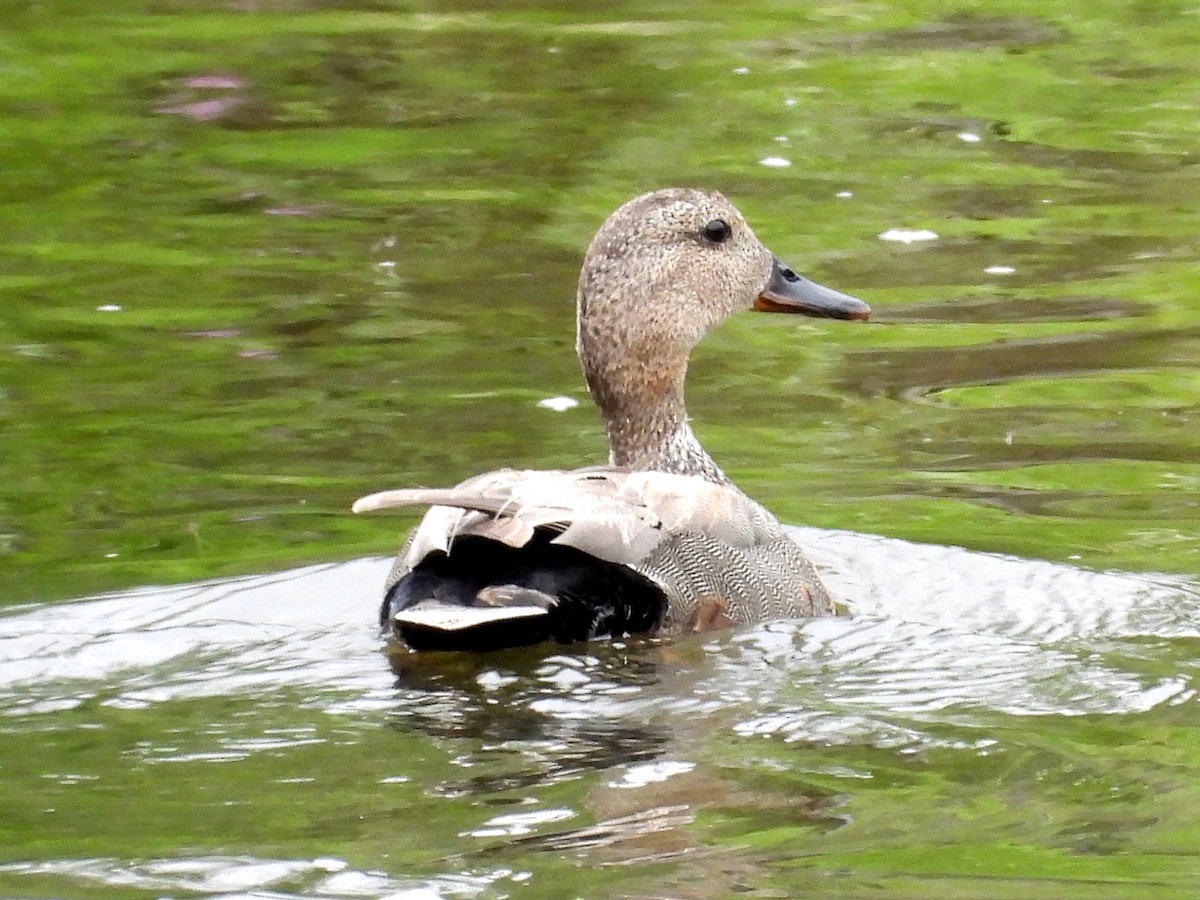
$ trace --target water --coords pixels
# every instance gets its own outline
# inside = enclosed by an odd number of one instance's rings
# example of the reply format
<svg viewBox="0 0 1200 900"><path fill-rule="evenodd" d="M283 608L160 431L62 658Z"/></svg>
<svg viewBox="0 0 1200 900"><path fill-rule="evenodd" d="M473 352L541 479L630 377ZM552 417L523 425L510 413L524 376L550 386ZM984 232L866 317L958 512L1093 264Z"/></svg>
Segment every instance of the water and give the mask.
<svg viewBox="0 0 1200 900"><path fill-rule="evenodd" d="M1194 797L1195 784L1174 762L1182 748L1154 744L1154 735L1194 714L1200 588L1177 577L1109 573L849 533L804 529L796 536L812 550L848 616L670 641L631 641L477 656L399 654L389 667L382 641L360 611L390 565L382 558L178 587L147 588L73 603L14 610L0 626L0 706L18 777L3 788L16 825L72 832L94 816L137 816L114 833L87 833L76 852L0 866L0 883L17 892L39 883L57 892L218 897L505 896L520 889L551 897L562 876L587 893L635 890L645 872L689 893L696 854L723 879L694 894L714 897L752 885L820 886L851 857L905 838L997 854L963 873L964 890L1017 891L1025 880L996 870L1020 862L1013 830L1042 854L1083 854L1066 880L1104 878L1109 853L1128 853L1163 828L1192 827L1161 812ZM1138 749L1110 745L1123 732L1152 742ZM973 832L981 805L992 836ZM553 874L592 861L595 873ZM852 885L875 868L855 864ZM895 847L881 859L897 867Z"/></svg>
<svg viewBox="0 0 1200 900"><path fill-rule="evenodd" d="M688 696L680 710L742 697L753 710L772 698L760 673L777 669L782 683L824 681L820 710L846 704L895 713L938 712L960 704L1023 715L1138 712L1192 697L1182 674L1144 685L1126 669L1102 664L1105 655L1146 639L1171 640L1200 637L1200 588L1179 577L1104 572L841 532L797 529L797 537L816 559L848 615L802 623L775 623L699 642L719 667L713 687L689 674L680 684ZM380 660L385 644L360 610L385 577L391 560L365 560L177 587L145 588L70 604L52 604L16 611L4 620L0 697L11 715L45 714L93 703L130 710L172 700L300 689L315 692L312 702L333 713L390 706L398 685ZM572 660L584 685L598 664L591 652L612 653L605 641L560 655L545 647L529 657ZM393 660L401 672L432 676L447 664L474 670L474 660L462 663L401 652ZM546 700L558 715L572 707L563 698L577 693L573 675ZM618 714L625 705L607 706L579 709L572 717ZM643 662L653 662L659 643L634 641ZM640 687L630 702L636 710L655 704ZM786 732L796 739L817 740L802 727ZM505 655L484 656L480 672Z"/></svg>
<svg viewBox="0 0 1200 900"><path fill-rule="evenodd" d="M1191 897L1200 871L1195 727L1200 577L1198 302L1195 11L1174 4L1023 3L1011 8L748 5L570 5L117 3L100 8L53 0L8 10L0 71L0 459L0 895L94 897ZM764 241L800 270L869 301L877 315L864 327L746 315L711 335L693 359L688 395L697 433L737 482L799 528L847 615L676 640L633 640L471 657L388 655L372 624L387 557L412 517L350 517L348 503L373 489L449 482L496 465L573 466L600 459L603 436L572 356L572 295L581 251L605 214L633 193L674 183L719 187L739 203Z"/></svg>

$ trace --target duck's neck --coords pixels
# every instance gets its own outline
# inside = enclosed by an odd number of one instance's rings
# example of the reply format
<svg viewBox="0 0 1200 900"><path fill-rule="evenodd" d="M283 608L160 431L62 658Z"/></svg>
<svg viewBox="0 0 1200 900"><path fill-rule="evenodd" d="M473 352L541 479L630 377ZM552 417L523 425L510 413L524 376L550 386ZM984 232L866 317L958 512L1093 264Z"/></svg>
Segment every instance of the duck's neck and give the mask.
<svg viewBox="0 0 1200 900"><path fill-rule="evenodd" d="M589 388L601 411L609 440L611 465L639 470L651 470L698 476L719 484L729 483L728 479L700 444L688 423L684 400L684 383L687 366L685 362L669 370L649 371L638 366L622 367L618 372L599 377L585 369Z"/></svg>

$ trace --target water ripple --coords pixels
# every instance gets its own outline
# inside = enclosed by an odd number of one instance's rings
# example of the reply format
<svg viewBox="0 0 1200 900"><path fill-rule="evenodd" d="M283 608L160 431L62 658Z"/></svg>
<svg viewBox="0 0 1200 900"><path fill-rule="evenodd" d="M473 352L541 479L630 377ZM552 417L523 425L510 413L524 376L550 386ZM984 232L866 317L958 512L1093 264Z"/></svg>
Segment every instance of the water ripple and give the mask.
<svg viewBox="0 0 1200 900"><path fill-rule="evenodd" d="M317 896L331 899L370 896L409 900L429 900L441 897L475 897L499 879L522 880L507 868L481 875L448 875L426 880L399 880L380 872L352 870L342 859L322 858L312 860L262 859L251 857L199 856L182 859L157 859L132 863L109 858L73 859L0 864L0 873L68 878L78 881L98 883L112 889L151 891L185 891L197 897L230 900L241 898L271 898L275 900Z"/></svg>
<svg viewBox="0 0 1200 900"><path fill-rule="evenodd" d="M868 741L892 747L960 739L936 735L932 724L968 722L975 714L1123 714L1188 700L1194 689L1189 668L1164 672L1160 659L1142 667L1138 641L1186 641L1200 637L1200 589L1176 576L1091 571L1064 565L842 532L796 529L850 615L804 622L780 622L692 639L597 643L559 650L546 647L470 659L412 655L397 657L390 673L372 620L376 591L389 563L379 559L304 568L273 575L133 591L66 604L26 607L0 620L0 709L10 716L68 708L93 699L107 706L138 707L179 698L301 690L302 702L338 714L392 713L432 733L489 735L500 745L535 718L558 729L542 730L547 746L525 741L528 752L554 758L561 778L577 771L580 752L627 765L653 756L663 740L660 719L674 735L723 723L738 733L827 742ZM272 734L221 750L241 755L310 739L309 734Z"/></svg>

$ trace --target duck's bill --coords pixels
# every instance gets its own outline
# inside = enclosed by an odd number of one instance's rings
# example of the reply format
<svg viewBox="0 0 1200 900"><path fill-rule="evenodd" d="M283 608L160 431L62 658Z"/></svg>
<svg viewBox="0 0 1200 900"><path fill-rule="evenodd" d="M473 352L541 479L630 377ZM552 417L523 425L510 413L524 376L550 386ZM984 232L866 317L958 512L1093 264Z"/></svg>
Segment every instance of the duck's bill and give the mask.
<svg viewBox="0 0 1200 900"><path fill-rule="evenodd" d="M870 314L870 306L854 297L820 285L798 274L776 257L773 262L771 277L756 301L754 308L759 311L797 313L811 316L853 320L866 320Z"/></svg>

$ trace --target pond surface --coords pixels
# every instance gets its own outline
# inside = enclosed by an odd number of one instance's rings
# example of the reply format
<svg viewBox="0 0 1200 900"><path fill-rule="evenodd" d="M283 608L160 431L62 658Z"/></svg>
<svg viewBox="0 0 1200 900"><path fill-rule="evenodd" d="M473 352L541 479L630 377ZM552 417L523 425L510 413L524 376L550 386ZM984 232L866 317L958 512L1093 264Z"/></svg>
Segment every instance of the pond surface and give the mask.
<svg viewBox="0 0 1200 900"><path fill-rule="evenodd" d="M0 38L0 455L0 895L35 897L1192 897L1200 874L1200 764L1195 686L1200 659L1200 309L1199 9L1174 3L870 4L591 4L79 2L12 2ZM573 359L573 288L583 247L606 214L629 195L671 183L715 187L737 201L765 243L800 270L872 303L867 326L745 315L711 335L694 357L688 395L698 435L738 483L798 528L848 615L680 640L635 640L477 656L387 656L372 624L387 558L414 517L353 518L348 503L373 489L453 481L497 465L574 467L603 459L603 434ZM580 403L560 412L539 403L563 395Z"/></svg>

